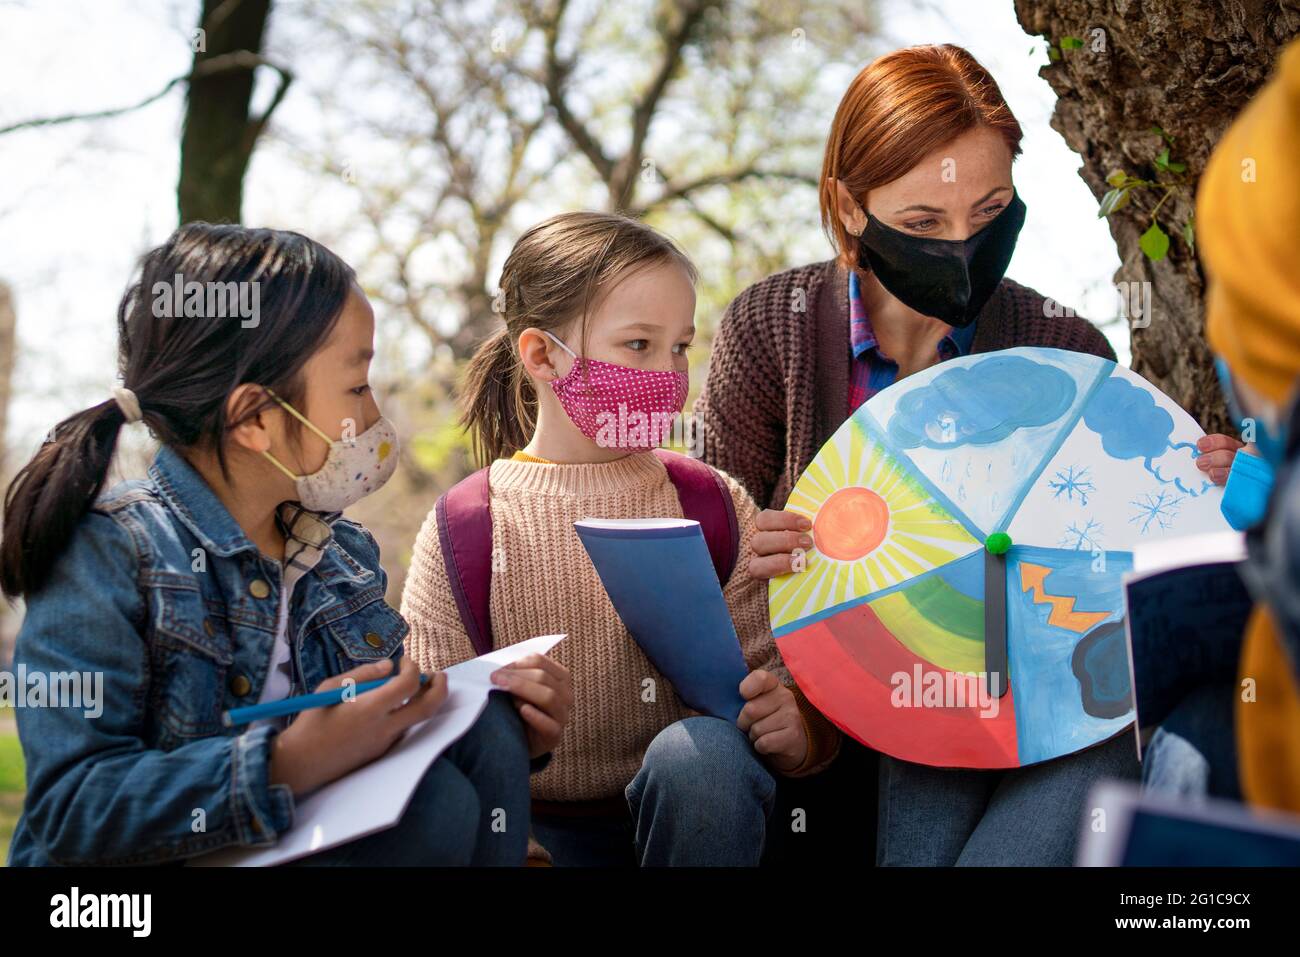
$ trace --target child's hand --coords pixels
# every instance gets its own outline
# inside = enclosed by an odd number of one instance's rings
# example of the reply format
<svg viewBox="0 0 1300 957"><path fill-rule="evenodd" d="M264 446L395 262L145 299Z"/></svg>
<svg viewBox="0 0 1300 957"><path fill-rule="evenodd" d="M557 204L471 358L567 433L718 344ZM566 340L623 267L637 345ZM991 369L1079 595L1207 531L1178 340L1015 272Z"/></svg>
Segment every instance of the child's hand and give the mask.
<svg viewBox="0 0 1300 957"><path fill-rule="evenodd" d="M1223 434L1208 434L1197 440L1197 447L1201 454L1196 459L1197 467L1206 472L1213 483L1219 485L1225 484L1237 451L1243 448L1245 444L1239 440Z"/></svg>
<svg viewBox="0 0 1300 957"><path fill-rule="evenodd" d="M514 703L525 723L530 749L530 756L536 758L551 751L558 745L573 704L573 691L569 670L545 655L531 654L499 669L490 676L493 683L512 694Z"/></svg>
<svg viewBox="0 0 1300 957"><path fill-rule="evenodd" d="M746 701L737 721L738 728L747 733L757 752L768 757L771 764L779 770L791 770L800 766L807 756L808 744L806 730L793 693L770 672L755 669L739 684L739 691Z"/></svg>
<svg viewBox="0 0 1300 957"><path fill-rule="evenodd" d="M813 547L814 541L808 533L813 524L807 517L794 512L765 509L755 517L755 531L751 544L753 555L748 564L748 572L751 577L766 580L792 572L795 567L795 554L799 551L805 552Z"/></svg>
<svg viewBox="0 0 1300 957"><path fill-rule="evenodd" d="M384 754L401 736L406 729L432 716L447 698L447 678L443 672L434 673L422 688L419 684L419 670L412 660L403 656L397 674L383 686L356 695L352 700L300 712L291 725L276 736L273 746L270 774L271 784L288 784L296 798L340 777ZM394 672L391 658L358 667L320 683L317 692L341 687L345 679L353 679L357 684L390 676Z"/></svg>

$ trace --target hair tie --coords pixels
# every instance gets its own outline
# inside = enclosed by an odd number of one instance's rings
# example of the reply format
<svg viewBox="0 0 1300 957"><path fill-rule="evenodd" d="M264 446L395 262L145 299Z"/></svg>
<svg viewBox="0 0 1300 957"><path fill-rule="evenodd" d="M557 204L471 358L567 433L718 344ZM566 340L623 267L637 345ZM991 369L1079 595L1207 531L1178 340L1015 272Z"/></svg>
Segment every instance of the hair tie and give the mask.
<svg viewBox="0 0 1300 957"><path fill-rule="evenodd" d="M111 392L114 400L124 416L127 424L137 422L142 419L142 411L138 399L133 391L124 387L114 387Z"/></svg>

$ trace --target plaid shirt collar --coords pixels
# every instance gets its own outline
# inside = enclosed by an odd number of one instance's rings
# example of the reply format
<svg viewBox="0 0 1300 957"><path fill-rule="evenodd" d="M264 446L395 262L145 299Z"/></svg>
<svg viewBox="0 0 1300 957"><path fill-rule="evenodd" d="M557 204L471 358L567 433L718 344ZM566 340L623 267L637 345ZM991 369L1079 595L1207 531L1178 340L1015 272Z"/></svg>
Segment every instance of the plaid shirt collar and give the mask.
<svg viewBox="0 0 1300 957"><path fill-rule="evenodd" d="M851 351L855 358L862 358L870 350L875 350L877 356L888 359L880 349L861 297L860 282L856 271L850 270L849 278L850 334ZM938 350L949 355L965 355L969 353L975 332L975 322L965 327L952 327L951 332L942 339Z"/></svg>
<svg viewBox="0 0 1300 957"><path fill-rule="evenodd" d="M286 538L284 565L286 576L296 579L314 568L321 558L333 537L332 523L341 513L329 513L312 511L295 502L284 502L278 507L276 518L278 526Z"/></svg>

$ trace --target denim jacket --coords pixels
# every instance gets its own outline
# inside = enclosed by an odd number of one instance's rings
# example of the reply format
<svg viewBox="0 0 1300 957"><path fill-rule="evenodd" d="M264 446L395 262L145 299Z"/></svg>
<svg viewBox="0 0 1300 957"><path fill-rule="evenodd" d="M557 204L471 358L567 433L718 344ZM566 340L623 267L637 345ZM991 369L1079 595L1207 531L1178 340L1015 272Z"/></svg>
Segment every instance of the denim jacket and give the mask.
<svg viewBox="0 0 1300 957"><path fill-rule="evenodd" d="M264 558L196 471L177 452L163 446L144 480L123 483L101 496L84 517L44 588L29 597L15 652L15 673L102 672L102 714L90 718L83 708L43 706L15 708L27 773L28 795L11 846L10 865L170 863L221 847L270 845L292 824L294 801L288 786L268 783L274 726L224 728L222 711L258 701L269 667L278 622L281 566ZM311 691L324 679L370 661L401 656L407 625L385 601L386 580L374 538L360 525L331 516L333 535L317 565L295 585L289 609L288 636L293 652L293 694Z"/></svg>

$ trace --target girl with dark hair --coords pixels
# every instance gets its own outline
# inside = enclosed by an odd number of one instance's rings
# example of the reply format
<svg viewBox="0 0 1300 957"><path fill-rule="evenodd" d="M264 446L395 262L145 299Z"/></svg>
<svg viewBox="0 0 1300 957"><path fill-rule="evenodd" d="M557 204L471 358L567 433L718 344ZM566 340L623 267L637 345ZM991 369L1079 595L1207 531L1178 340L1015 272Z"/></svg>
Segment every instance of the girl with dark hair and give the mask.
<svg viewBox="0 0 1300 957"><path fill-rule="evenodd" d="M420 685L417 667L402 654L407 625L384 601L386 582L374 538L340 511L383 484L396 464L396 435L376 404L367 381L373 346L374 316L349 267L326 248L297 233L191 223L148 254L118 310L121 386L112 397L63 421L17 476L5 496L0 586L9 598L24 597L27 611L14 654L17 671L43 678L50 691L78 675L102 688L92 710L59 699L16 710L30 787L9 855L11 864L113 864L174 862L223 847L271 845L292 826L295 800L379 756L410 727L434 713L447 696L445 675ZM397 827L306 858L320 864L522 863L527 845L529 742L509 700L494 696L477 726L430 767ZM221 717L230 708L392 675L387 684L343 704L301 712L289 725L275 719L229 729ZM143 420L162 445L147 477L101 493L120 428ZM507 828L494 827L491 809L504 809Z"/></svg>

